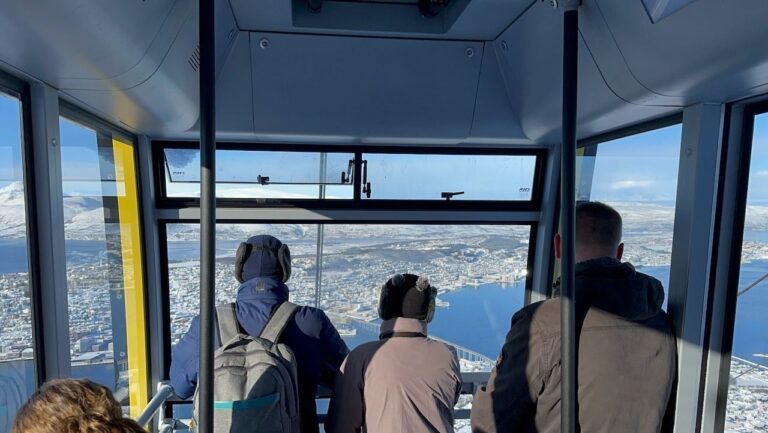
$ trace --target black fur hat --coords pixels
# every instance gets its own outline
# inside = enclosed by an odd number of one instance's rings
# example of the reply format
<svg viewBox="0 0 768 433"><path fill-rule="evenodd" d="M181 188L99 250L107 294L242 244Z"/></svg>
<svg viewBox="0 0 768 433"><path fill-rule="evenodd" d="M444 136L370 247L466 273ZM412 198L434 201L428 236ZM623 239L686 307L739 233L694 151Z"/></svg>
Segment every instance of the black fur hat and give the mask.
<svg viewBox="0 0 768 433"><path fill-rule="evenodd" d="M379 307L379 316L384 320L401 317L410 318L431 322L434 316L437 290L431 286L427 278L411 274L397 274L388 280L381 288Z"/></svg>

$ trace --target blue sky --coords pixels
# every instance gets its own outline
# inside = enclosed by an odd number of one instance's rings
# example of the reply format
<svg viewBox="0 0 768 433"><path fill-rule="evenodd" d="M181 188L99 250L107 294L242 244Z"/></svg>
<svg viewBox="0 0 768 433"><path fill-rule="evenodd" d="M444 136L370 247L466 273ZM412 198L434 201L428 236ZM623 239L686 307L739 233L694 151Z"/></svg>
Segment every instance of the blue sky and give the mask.
<svg viewBox="0 0 768 433"><path fill-rule="evenodd" d="M675 201L682 125L674 125L667 127L599 144L592 183L591 199L603 201L655 201L670 202Z"/></svg>
<svg viewBox="0 0 768 433"><path fill-rule="evenodd" d="M465 198L500 199L506 198L521 199L527 198L520 188L530 187L533 171L533 162L531 158L461 157L367 155L369 162L369 180L373 183L374 197L387 198L397 196L420 198L437 198L442 191L466 191ZM607 201L641 201L670 202L675 199L680 146L681 125L664 128L600 144L596 160L591 195L592 199ZM316 181L319 175L319 154L233 152L220 152L218 179L254 180L258 174L270 176L271 180ZM65 188L70 194L101 195L99 158L95 131L63 119L60 123ZM14 98L0 93L0 187L21 179L19 102ZM750 203L768 203L768 189L756 185L768 185L768 113L756 118L749 195ZM199 158L196 152L185 152L172 158L171 163L185 173L176 177L198 180L199 172ZM351 154L328 154L327 182L339 182L341 171L346 171ZM317 195L315 187L283 187L286 192L299 195ZM329 194L347 198L351 193L350 186L330 189ZM183 190L197 189L194 185L177 185ZM112 158L105 154L102 164ZM423 170L428 163L430 170Z"/></svg>

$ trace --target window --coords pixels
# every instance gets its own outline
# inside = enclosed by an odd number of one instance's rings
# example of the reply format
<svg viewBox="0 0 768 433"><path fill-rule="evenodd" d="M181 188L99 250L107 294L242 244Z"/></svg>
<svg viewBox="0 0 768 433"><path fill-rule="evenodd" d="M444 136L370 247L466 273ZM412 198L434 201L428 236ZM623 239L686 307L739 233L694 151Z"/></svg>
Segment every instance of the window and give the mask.
<svg viewBox="0 0 768 433"><path fill-rule="evenodd" d="M337 153L266 151L217 149L216 156L217 196L224 198L345 199L353 199L352 168L355 154ZM166 193L168 197L200 197L200 151L196 149L182 148L164 148Z"/></svg>
<svg viewBox="0 0 768 433"><path fill-rule="evenodd" d="M443 200L530 201L533 196L534 177L536 168L536 156L532 155L414 155L392 154L363 154L363 196L372 199Z"/></svg>
<svg viewBox="0 0 768 433"><path fill-rule="evenodd" d="M147 354L145 329L143 273L136 170L132 141L102 128L92 128L64 117L60 121L61 150L64 204L64 227L68 293L72 375L91 379L110 388L132 417L136 417L148 401Z"/></svg>
<svg viewBox="0 0 768 433"><path fill-rule="evenodd" d="M15 413L37 386L35 366L30 292L26 205L23 160L21 102L17 96L0 91L0 258L0 324L0 409L0 433L9 432Z"/></svg>
<svg viewBox="0 0 768 433"><path fill-rule="evenodd" d="M578 185L577 197L581 200L601 201L611 205L622 215L625 250L623 260L633 263L640 271L658 278L667 290L669 281L678 172L682 125L678 124L596 144L596 157L588 156L594 155L595 149L586 148L580 162L582 168ZM594 172L589 173L590 166Z"/></svg>
<svg viewBox="0 0 768 433"><path fill-rule="evenodd" d="M216 151L217 197L230 204L239 200L277 201L294 200L341 200L364 199L369 200L524 202L532 202L537 195L538 157L544 152L532 151L526 154L503 154L497 149L475 149L473 154L454 153L450 150L402 148L401 153L394 153L392 148L329 146L318 151L319 146L294 146L290 151L231 143L220 143ZM193 143L157 142L157 177L162 187L158 195L172 203L184 199L197 199L200 194L200 152Z"/></svg>
<svg viewBox="0 0 768 433"><path fill-rule="evenodd" d="M239 243L256 234L273 234L291 247L293 262L293 273L289 282L292 301L305 305L320 305L332 320L350 348L378 338L378 288L395 272L409 272L427 276L439 290L437 315L430 327L430 334L458 347L464 371L490 371L506 336L512 314L523 305L528 259L530 227L498 225L394 225L326 224L322 226L303 224L217 224L217 303L234 301L238 284L233 275L233 259ZM176 342L187 330L192 318L199 313L199 247L198 224L166 224L172 342ZM321 285L317 284L318 229L323 231ZM473 327L459 327L457 323L472 323Z"/></svg>
<svg viewBox="0 0 768 433"><path fill-rule="evenodd" d="M317 237L318 230L317 225L307 224L218 224L216 230L217 234L216 247L216 305L235 301L239 284L234 276L233 262L238 245L252 236L260 234L271 234L290 246L292 260L292 274L288 284L291 290L291 300L297 304L315 306L315 296ZM166 239L171 330L171 341L174 345L188 331L192 318L199 314L200 257L199 224L166 224Z"/></svg>
<svg viewBox="0 0 768 433"><path fill-rule="evenodd" d="M768 181L768 114L762 114L755 118L745 221L733 343L725 431L730 432L752 432L768 430L768 323L765 312L768 307L768 190L764 189Z"/></svg>
<svg viewBox="0 0 768 433"><path fill-rule="evenodd" d="M379 288L393 274L406 272L427 276L439 292L435 318L429 326L429 334L458 347L462 360L462 371L490 371L509 330L509 321L515 311L523 306L530 230L528 226L427 225L345 225L326 225L323 250L323 278L320 304L342 332L350 348L378 338L380 321L377 312ZM473 326L456 326L463 323Z"/></svg>

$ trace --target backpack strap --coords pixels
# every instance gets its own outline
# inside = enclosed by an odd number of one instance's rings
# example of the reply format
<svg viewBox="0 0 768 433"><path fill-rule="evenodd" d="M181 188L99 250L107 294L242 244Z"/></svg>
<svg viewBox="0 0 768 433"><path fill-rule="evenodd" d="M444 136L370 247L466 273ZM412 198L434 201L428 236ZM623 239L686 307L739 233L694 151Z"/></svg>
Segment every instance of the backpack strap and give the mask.
<svg viewBox="0 0 768 433"><path fill-rule="evenodd" d="M262 331L259 337L273 343L277 343L282 333L292 319L298 307L294 304L286 301L281 304L272 315Z"/></svg>
<svg viewBox="0 0 768 433"><path fill-rule="evenodd" d="M236 303L230 303L216 307L216 313L215 317L218 333L219 342L221 346L234 339L237 335L242 334L242 331L236 315Z"/></svg>

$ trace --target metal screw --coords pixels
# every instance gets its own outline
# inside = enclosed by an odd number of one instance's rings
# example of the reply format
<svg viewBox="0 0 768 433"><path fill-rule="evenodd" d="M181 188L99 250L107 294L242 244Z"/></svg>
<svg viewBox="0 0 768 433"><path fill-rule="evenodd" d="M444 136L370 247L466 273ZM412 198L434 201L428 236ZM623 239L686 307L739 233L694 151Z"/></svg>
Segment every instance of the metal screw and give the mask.
<svg viewBox="0 0 768 433"><path fill-rule="evenodd" d="M466 56L470 58L474 56L474 52L473 48L469 47L465 49L465 52Z"/></svg>
<svg viewBox="0 0 768 433"><path fill-rule="evenodd" d="M267 49L270 43L269 39L265 38L262 38L259 43L259 46L263 49Z"/></svg>
<svg viewBox="0 0 768 433"><path fill-rule="evenodd" d="M507 50L508 49L508 45L506 41L502 41L501 44L501 46L503 50Z"/></svg>
<svg viewBox="0 0 768 433"><path fill-rule="evenodd" d="M57 140L54 138L51 139L51 144L52 146L56 146L57 144Z"/></svg>

